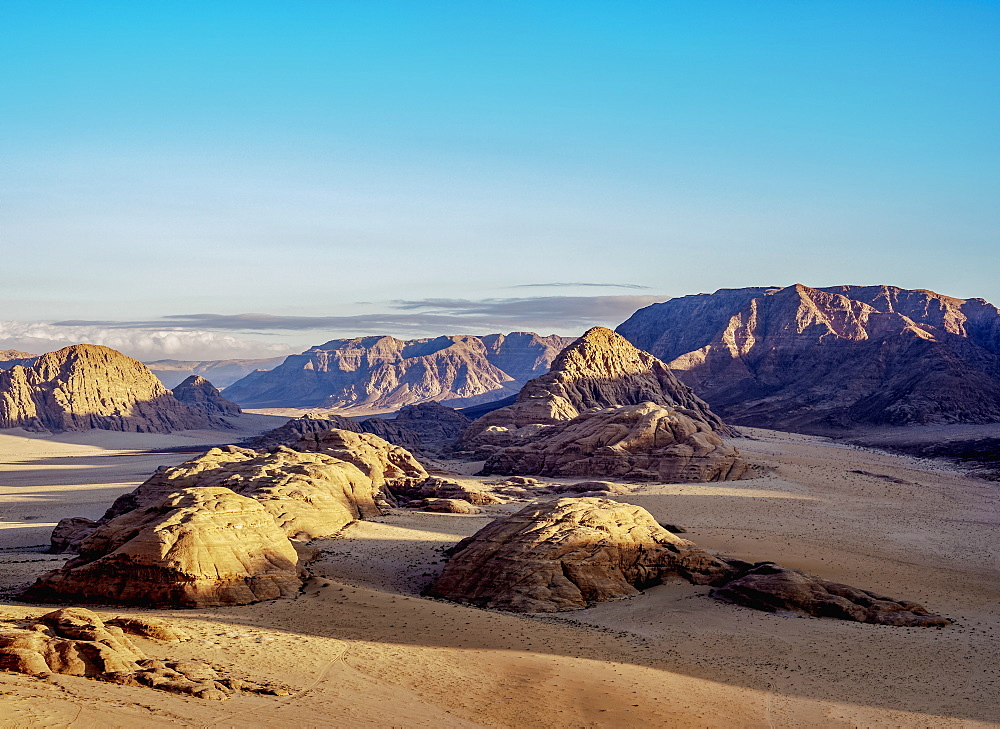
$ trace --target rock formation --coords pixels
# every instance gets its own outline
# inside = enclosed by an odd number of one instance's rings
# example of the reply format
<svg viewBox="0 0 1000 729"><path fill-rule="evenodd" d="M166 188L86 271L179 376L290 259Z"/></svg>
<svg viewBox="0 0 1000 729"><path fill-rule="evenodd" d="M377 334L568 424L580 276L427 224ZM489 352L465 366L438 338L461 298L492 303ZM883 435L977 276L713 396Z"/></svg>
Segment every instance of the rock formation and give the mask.
<svg viewBox="0 0 1000 729"><path fill-rule="evenodd" d="M555 361L550 372L527 383L518 395L514 404L486 414L474 421L462 435L458 447L485 454L501 447L517 445L536 437L548 427L574 419L582 413L649 402L672 410L713 430L728 434L729 430L701 399L688 387L679 382L664 364L649 354L637 349L622 337L605 328L595 326L563 351Z"/></svg>
<svg viewBox="0 0 1000 729"><path fill-rule="evenodd" d="M178 401L143 364L110 348L94 345L75 345L39 357L29 366L16 366L0 373L0 428L22 427L31 430L53 431L97 429L140 432L168 432L185 429L230 427L226 421Z"/></svg>
<svg viewBox="0 0 1000 729"><path fill-rule="evenodd" d="M894 425L951 423L987 423L1000 421L1000 310L981 299L958 299L923 290L907 290L889 286L838 286L819 289L796 285L783 288L723 289L715 293L681 297L641 309L616 330L634 344L664 360L679 378L707 400L730 423L818 433L860 425Z"/></svg>
<svg viewBox="0 0 1000 729"><path fill-rule="evenodd" d="M479 606L526 612L549 612L584 608L595 602L631 596L670 577L682 576L698 584L707 584L731 573L729 566L662 528L644 509L602 498L562 499L531 505L511 516L493 522L457 545L442 574L429 589L428 594Z"/></svg>
<svg viewBox="0 0 1000 729"><path fill-rule="evenodd" d="M285 356L271 358L192 361L172 360L158 360L145 363L168 389L172 389L191 375L199 375L208 379L218 387L223 388L258 370L270 370L284 362Z"/></svg>
<svg viewBox="0 0 1000 729"><path fill-rule="evenodd" d="M41 576L20 598L31 602L71 602L121 604L154 607L202 607L250 603L296 593L301 585L295 549L262 503L219 486L178 489L158 503L121 514L100 526L79 544L79 556L68 561L63 567Z"/></svg>
<svg viewBox="0 0 1000 729"><path fill-rule="evenodd" d="M559 336L546 337L520 332L506 335L470 336L451 336L403 341L387 336L334 340L287 359L273 370L253 372L225 389L226 397L246 407L296 406L301 407L363 408L369 410L393 410L402 406L430 401L439 401L456 407L499 399L515 392L525 381L546 371L552 360L570 340Z"/></svg>
<svg viewBox="0 0 1000 729"><path fill-rule="evenodd" d="M10 349L11 350L0 350L0 370L7 370L11 369L15 366L30 366L37 359L38 355Z"/></svg>
<svg viewBox="0 0 1000 729"><path fill-rule="evenodd" d="M479 606L523 612L546 612L580 609L597 602L636 595L638 591L678 576L698 585L713 585L712 597L762 610L909 627L940 627L951 623L915 603L895 600L764 562L754 564L708 554L662 527L642 508L606 499L585 497L535 503L504 519L498 519L456 545L440 577L427 589L430 595Z"/></svg>
<svg viewBox="0 0 1000 729"><path fill-rule="evenodd" d="M394 419L373 417L362 420L354 420L331 413L312 413L290 420L281 426L247 441L243 445L257 449L273 448L279 445L293 446L302 436L332 429L346 430L361 433L370 433L419 455L440 455L447 452L470 420L457 411L434 402L403 407Z"/></svg>
<svg viewBox="0 0 1000 729"><path fill-rule="evenodd" d="M824 580L797 570L784 568L769 562L757 564L741 576L712 591L712 595L722 600L765 611L834 618L886 625L917 627L940 627L950 624L949 620L929 613L924 607L914 602L894 600L871 592Z"/></svg>
<svg viewBox="0 0 1000 729"><path fill-rule="evenodd" d="M81 608L64 608L33 619L22 620L18 626L0 629L0 669L41 677L57 674L80 676L124 685L145 686L206 699L223 700L238 691L266 694L285 694L289 692L220 676L208 663L194 660L162 661L148 658L126 635L137 625L156 628L136 633L150 639L174 641L183 633L156 619L122 617L103 622L94 612Z"/></svg>
<svg viewBox="0 0 1000 729"><path fill-rule="evenodd" d="M281 445L270 451L259 451L231 446L211 449L203 455L175 467L160 469L136 489L119 497L99 521L69 518L61 520L52 532L50 552L55 553L81 549L81 543L103 524L132 511L151 507L182 489L222 487L260 502L287 537L302 540L334 534L355 520L382 514L377 502L392 502L388 487L398 479L408 483L427 479L427 471L406 451L372 435L333 430L317 434L299 444L297 451Z"/></svg>
<svg viewBox="0 0 1000 729"><path fill-rule="evenodd" d="M471 422L469 418L452 408L446 407L437 402L426 402L401 408L392 422L418 435L421 447L427 450L444 450L458 439Z"/></svg>
<svg viewBox="0 0 1000 729"><path fill-rule="evenodd" d="M734 447L725 444L704 421L695 420L672 409L648 402L637 405L584 413L567 422L547 428L526 443L501 449L486 461L481 474L517 474L563 477L589 476L622 478L631 481L681 482L686 481L720 481L740 478L748 468Z"/></svg>
<svg viewBox="0 0 1000 729"><path fill-rule="evenodd" d="M203 411L211 415L220 416L238 416L243 412L236 404L224 398L216 387L206 379L197 375L192 375L172 390L173 396L179 401L189 406Z"/></svg>

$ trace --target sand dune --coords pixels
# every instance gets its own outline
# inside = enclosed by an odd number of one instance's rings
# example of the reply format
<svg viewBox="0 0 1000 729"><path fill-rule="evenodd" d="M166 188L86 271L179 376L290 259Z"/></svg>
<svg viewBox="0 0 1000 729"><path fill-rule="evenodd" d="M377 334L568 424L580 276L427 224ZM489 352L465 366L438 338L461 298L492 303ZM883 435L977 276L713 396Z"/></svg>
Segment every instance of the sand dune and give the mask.
<svg viewBox="0 0 1000 729"><path fill-rule="evenodd" d="M995 726L1000 717L1000 562L997 558L996 486L933 463L841 446L819 438L748 429L738 445L759 470L754 479L720 484L645 485L618 499L641 505L662 521L683 525L699 546L746 558L771 560L895 596L913 599L957 621L949 629L911 629L771 615L713 601L705 588L682 583L659 586L634 599L605 603L583 611L535 617L475 609L419 596L443 565L442 550L518 504L488 507L485 515L443 515L400 510L380 519L354 524L337 539L318 540L322 555L304 592L294 599L224 609L153 612L184 626L196 639L169 647L170 656L207 658L233 675L285 683L288 697L240 696L222 704L65 676L46 681L0 673L0 726L220 726L599 727ZM5 591L62 561L29 548L46 542L49 526L63 516L98 516L115 495L132 488L159 464L185 461L185 454L129 454L120 451L178 445L178 439L211 443L214 433L155 436L107 433L42 438L8 430L0 436L0 517ZM5 618L36 613L43 609L3 599L0 612ZM150 656L165 648L144 641Z"/></svg>

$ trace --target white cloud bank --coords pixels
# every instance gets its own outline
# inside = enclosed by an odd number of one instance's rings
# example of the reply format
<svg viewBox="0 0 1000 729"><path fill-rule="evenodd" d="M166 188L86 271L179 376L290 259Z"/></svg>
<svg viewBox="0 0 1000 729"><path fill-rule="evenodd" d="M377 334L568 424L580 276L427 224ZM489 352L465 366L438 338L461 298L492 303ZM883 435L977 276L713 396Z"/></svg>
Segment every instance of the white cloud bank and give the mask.
<svg viewBox="0 0 1000 729"><path fill-rule="evenodd" d="M244 339L224 332L195 329L137 328L128 329L105 326L67 326L38 322L0 321L0 349L13 349L38 354L52 351L74 344L87 343L107 346L144 361L163 359L197 360L243 358L260 358L292 353L298 349L282 344Z"/></svg>

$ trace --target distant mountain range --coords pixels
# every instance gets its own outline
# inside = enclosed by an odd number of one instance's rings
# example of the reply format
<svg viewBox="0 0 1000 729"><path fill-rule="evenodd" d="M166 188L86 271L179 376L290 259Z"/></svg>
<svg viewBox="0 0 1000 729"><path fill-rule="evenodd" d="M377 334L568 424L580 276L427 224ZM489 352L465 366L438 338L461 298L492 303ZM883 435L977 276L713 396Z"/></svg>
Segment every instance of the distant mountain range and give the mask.
<svg viewBox="0 0 1000 729"><path fill-rule="evenodd" d="M657 356L729 423L811 432L866 425L1000 422L1000 310L982 299L959 299L924 290L909 290L891 286L839 286L816 289L799 284L794 286L723 289L711 294L685 296L643 308L616 329L637 347Z"/></svg>
<svg viewBox="0 0 1000 729"><path fill-rule="evenodd" d="M149 368L163 383L165 387L172 389L190 376L197 375L211 381L216 387L223 388L239 380L255 370L269 370L279 365L285 360L284 356L260 359L234 359L201 361L159 360L146 363ZM0 361L0 369L4 366Z"/></svg>
<svg viewBox="0 0 1000 729"><path fill-rule="evenodd" d="M548 371L552 361L573 338L515 332L480 336L444 336L428 339L400 340L386 335L332 340L298 355L291 355L272 370L252 372L225 389L224 396L244 407L314 407L392 410L408 405L434 400L451 407L469 406L501 399L517 393L525 382Z"/></svg>

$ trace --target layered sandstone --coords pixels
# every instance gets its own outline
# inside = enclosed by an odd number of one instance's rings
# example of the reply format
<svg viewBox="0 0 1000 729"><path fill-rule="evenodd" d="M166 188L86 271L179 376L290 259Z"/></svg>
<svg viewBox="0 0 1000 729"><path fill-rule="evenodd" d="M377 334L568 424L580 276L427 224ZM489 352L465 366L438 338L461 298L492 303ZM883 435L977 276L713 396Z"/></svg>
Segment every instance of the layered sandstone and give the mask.
<svg viewBox="0 0 1000 729"><path fill-rule="evenodd" d="M22 427L30 430L53 431L99 429L122 431L167 433L176 430L231 427L224 420L178 401L142 363L107 347L92 345L74 345L39 357L29 366L16 366L0 373L0 428Z"/></svg>
<svg viewBox="0 0 1000 729"><path fill-rule="evenodd" d="M474 421L461 436L460 447L471 451L514 445L533 438L547 427L571 420L586 412L648 402L671 409L693 420L704 423L708 429L729 432L705 402L673 375L664 363L646 352L639 350L618 334L602 327L594 327L568 347L557 357L548 373L528 382L522 389L513 404L486 414Z"/></svg>
<svg viewBox="0 0 1000 729"><path fill-rule="evenodd" d="M23 593L21 599L34 602L88 602L156 607L202 607L250 603L296 593L301 585L295 549L262 503L221 487L181 488L155 504L123 513L100 526L79 544L79 555L60 568L44 575Z"/></svg>
<svg viewBox="0 0 1000 729"><path fill-rule="evenodd" d="M506 335L470 336L450 336L405 341L386 336L333 340L298 355L292 355L272 370L254 372L226 388L226 397L244 406L263 407L290 406L306 407L359 408L370 410L393 410L403 406L436 400L456 407L500 399L516 391L525 381L546 371L556 355L570 340L564 337L518 332Z"/></svg>
<svg viewBox="0 0 1000 729"><path fill-rule="evenodd" d="M524 612L547 612L580 609L596 602L632 596L671 577L681 576L699 584L708 584L731 572L729 566L664 529L643 508L599 498L561 499L532 505L507 518L497 520L458 544L444 570L428 591L430 595L479 606Z"/></svg>
<svg viewBox="0 0 1000 729"><path fill-rule="evenodd" d="M243 412L236 404L223 397L218 389L205 378L198 375L191 375L171 391L173 396L179 401L189 406L203 411L211 415L220 416L238 416Z"/></svg>
<svg viewBox="0 0 1000 729"><path fill-rule="evenodd" d="M682 482L687 481L720 481L740 478L748 467L735 448L724 443L709 425L670 408L647 402L636 405L582 413L569 421L545 429L525 443L500 449L485 462L481 474L515 474L557 477L617 477L632 481Z"/></svg>
<svg viewBox="0 0 1000 729"><path fill-rule="evenodd" d="M211 449L203 455L175 467L160 469L136 489L119 497L99 521L68 517L60 521L52 532L50 552L82 549L83 542L101 526L120 516L153 506L180 490L223 487L260 503L287 537L302 540L334 534L353 521L380 515L379 502L392 502L388 487L397 480L412 482L426 480L427 472L407 451L369 434L357 434L346 431L325 431L298 445L298 449L279 446L267 452L232 446Z"/></svg>
<svg viewBox="0 0 1000 729"><path fill-rule="evenodd" d="M959 299L924 290L908 290L890 286L838 286L819 289L798 285L786 287L735 289L678 298L639 310L616 330L636 345L665 360L678 377L708 401L728 422L780 429L819 432L862 425L894 425L952 423L986 423L1000 421L1000 310L981 299Z"/></svg>
<svg viewBox="0 0 1000 729"><path fill-rule="evenodd" d="M944 627L952 622L913 602L896 600L766 562L752 564L736 559L711 555L658 524L643 508L602 498L566 498L533 504L506 518L496 520L458 544L439 578L428 588L428 594L470 604L520 612L547 612L581 609L598 602L634 596L638 591L673 578L682 578L698 585L714 585L711 596L760 610L907 627Z"/></svg>
<svg viewBox="0 0 1000 729"><path fill-rule="evenodd" d="M130 633L154 640L176 641L188 637L162 620L124 616L105 621L92 611L82 608L64 608L41 616L22 620L16 625L0 629L0 669L44 678L54 674L78 676L129 686L144 686L205 699L223 700L240 691L267 694L288 693L272 688L221 676L212 666L202 661L189 659L164 661L147 658L126 634Z"/></svg>

